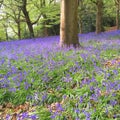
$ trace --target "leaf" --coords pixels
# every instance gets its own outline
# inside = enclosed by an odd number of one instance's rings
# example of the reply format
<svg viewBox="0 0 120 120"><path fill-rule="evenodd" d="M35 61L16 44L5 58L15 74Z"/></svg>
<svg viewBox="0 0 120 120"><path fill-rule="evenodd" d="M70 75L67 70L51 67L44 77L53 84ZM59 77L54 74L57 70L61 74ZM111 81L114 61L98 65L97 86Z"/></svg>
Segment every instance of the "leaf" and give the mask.
<svg viewBox="0 0 120 120"><path fill-rule="evenodd" d="M17 114L16 113L14 114L13 115L11 120L17 120Z"/></svg>

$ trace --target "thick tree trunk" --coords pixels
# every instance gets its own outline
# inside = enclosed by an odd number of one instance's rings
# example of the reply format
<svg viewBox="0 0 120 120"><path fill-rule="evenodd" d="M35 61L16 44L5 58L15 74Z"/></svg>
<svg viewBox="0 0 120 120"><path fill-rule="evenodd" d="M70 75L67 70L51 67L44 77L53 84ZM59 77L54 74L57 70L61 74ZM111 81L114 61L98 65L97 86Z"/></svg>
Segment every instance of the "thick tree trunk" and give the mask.
<svg viewBox="0 0 120 120"><path fill-rule="evenodd" d="M78 4L78 0L61 0L61 14L60 23L61 21L60 28L60 46L63 47L68 47L72 46L75 47L79 47L78 32L77 12Z"/></svg>
<svg viewBox="0 0 120 120"><path fill-rule="evenodd" d="M26 0L22 0L23 2L22 11L25 17L28 28L30 33L30 37L33 38L34 37L34 33L33 26L31 25L33 25L30 19L29 14L26 8L27 2Z"/></svg>
<svg viewBox="0 0 120 120"><path fill-rule="evenodd" d="M99 34L102 30L102 21L103 7L103 1L101 0L97 0L96 4L97 8L96 21L96 33Z"/></svg>

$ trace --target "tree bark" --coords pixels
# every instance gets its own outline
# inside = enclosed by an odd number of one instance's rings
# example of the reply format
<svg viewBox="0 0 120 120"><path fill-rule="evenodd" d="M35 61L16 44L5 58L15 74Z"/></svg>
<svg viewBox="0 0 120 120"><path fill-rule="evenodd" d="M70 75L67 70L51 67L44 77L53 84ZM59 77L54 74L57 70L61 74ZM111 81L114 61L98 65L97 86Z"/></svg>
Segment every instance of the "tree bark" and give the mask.
<svg viewBox="0 0 120 120"><path fill-rule="evenodd" d="M3 25L5 32L6 39L8 42L9 38L7 28L7 27L4 23Z"/></svg>
<svg viewBox="0 0 120 120"><path fill-rule="evenodd" d="M98 33L102 32L102 21L103 7L103 1L101 0L97 0L96 5L97 9L96 18L96 34L100 34Z"/></svg>
<svg viewBox="0 0 120 120"><path fill-rule="evenodd" d="M119 24L120 20L119 19L120 7L120 0L115 0L116 8L116 23L117 31L119 29L120 25Z"/></svg>
<svg viewBox="0 0 120 120"><path fill-rule="evenodd" d="M79 26L79 30L81 34L83 33L83 29L82 16L83 12L82 14L83 1L84 0L77 1L80 2L78 4L80 8L79 15L78 14L79 18L78 16L79 21L78 22Z"/></svg>
<svg viewBox="0 0 120 120"><path fill-rule="evenodd" d="M18 39L21 39L21 32L20 21L17 25L18 29Z"/></svg>
<svg viewBox="0 0 120 120"><path fill-rule="evenodd" d="M20 19L21 15L21 10L19 10L18 16L16 21L17 23L18 35L18 39L21 39L21 23Z"/></svg>
<svg viewBox="0 0 120 120"><path fill-rule="evenodd" d="M23 13L25 17L28 28L30 33L30 37L33 38L34 38L34 33L33 26L31 25L33 25L30 19L29 14L26 7L27 3L27 0L21 0L23 1L22 10Z"/></svg>
<svg viewBox="0 0 120 120"><path fill-rule="evenodd" d="M78 24L77 20L78 21L77 17L78 11L77 13L78 9L77 11L78 5L78 0L61 0L61 13L60 24L61 22L60 27L60 46L63 47L68 47L72 46L75 47L79 47L78 32Z"/></svg>

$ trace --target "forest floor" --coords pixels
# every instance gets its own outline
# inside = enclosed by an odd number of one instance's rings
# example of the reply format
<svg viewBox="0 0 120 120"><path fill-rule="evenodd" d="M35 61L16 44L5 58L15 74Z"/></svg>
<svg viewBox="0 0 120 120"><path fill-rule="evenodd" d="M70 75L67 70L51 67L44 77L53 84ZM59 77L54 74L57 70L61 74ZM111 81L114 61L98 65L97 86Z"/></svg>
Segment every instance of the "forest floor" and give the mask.
<svg viewBox="0 0 120 120"><path fill-rule="evenodd" d="M61 48L58 46L59 40L59 36L55 36L51 37L30 39L14 41L0 43L0 120L65 120L120 120L120 31L113 31L109 32L105 32L98 35L94 33L82 34L79 35L79 40L84 49L65 48Z"/></svg>

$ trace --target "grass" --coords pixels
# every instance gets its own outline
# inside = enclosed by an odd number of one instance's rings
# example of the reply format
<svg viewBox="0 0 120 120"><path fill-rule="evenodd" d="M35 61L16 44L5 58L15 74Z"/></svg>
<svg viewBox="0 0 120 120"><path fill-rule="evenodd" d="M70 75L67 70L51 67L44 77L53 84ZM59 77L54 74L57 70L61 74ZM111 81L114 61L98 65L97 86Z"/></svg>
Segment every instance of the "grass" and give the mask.
<svg viewBox="0 0 120 120"><path fill-rule="evenodd" d="M84 46L84 50L71 48L69 49L62 49L57 45L59 40L59 36L44 38L37 38L37 39L6 42L1 42L0 45L0 103L2 106L7 103L11 103L16 106L24 104L25 102L29 102L31 106L37 106L34 114L37 116L29 115L29 111L23 111L19 113L17 117L22 116L21 120L24 119L53 120L51 119L58 120L120 120L120 62L112 64L113 61L116 62L119 57L120 59L120 40L116 39L120 31L116 31L114 32L109 32L98 35L91 33L79 35L80 43ZM14 112L7 112L6 115L12 116ZM107 65L107 61L111 61L111 65ZM5 115L4 119L8 119ZM0 113L2 116L2 111Z"/></svg>

